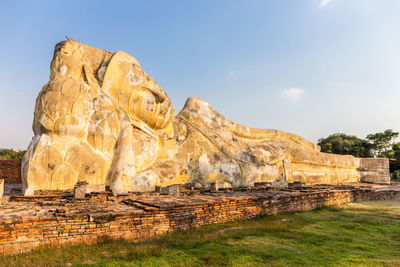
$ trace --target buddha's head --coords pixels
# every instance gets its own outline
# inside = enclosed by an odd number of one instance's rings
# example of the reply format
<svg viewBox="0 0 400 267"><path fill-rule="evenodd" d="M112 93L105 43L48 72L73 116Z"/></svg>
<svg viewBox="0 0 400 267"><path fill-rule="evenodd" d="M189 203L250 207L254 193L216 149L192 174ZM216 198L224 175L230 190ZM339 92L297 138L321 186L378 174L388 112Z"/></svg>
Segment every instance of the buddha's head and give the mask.
<svg viewBox="0 0 400 267"><path fill-rule="evenodd" d="M25 188L31 184L37 189L71 189L75 183L82 180L97 184L106 184L112 180L111 173L114 165L127 155L141 156L142 151L133 151L134 139L125 139L126 135L132 134L132 129L142 134L140 142L147 138L153 140L159 147L160 135L169 126L174 115L174 108L166 93L141 67L135 58L126 53L119 51L113 53L88 46L73 40L69 39L56 45L50 69L50 80L41 90L37 99L34 115L33 129L35 136L30 145L23 163L23 177ZM127 145L125 140L132 140Z"/></svg>

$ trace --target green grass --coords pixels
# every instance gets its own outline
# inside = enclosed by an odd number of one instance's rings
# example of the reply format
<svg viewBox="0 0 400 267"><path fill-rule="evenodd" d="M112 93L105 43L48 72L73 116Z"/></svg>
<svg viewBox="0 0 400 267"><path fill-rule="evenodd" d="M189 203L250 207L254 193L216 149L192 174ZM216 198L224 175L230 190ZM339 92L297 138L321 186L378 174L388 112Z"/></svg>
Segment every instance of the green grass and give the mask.
<svg viewBox="0 0 400 267"><path fill-rule="evenodd" d="M45 249L26 254L0 258L0 266L163 266L289 266L293 265L304 266L400 266L400 202L379 201L347 205L341 208L327 207L311 211L262 217L254 220L240 220L230 223L207 226L182 232L177 232L140 242L113 241L87 246L76 246L58 249Z"/></svg>

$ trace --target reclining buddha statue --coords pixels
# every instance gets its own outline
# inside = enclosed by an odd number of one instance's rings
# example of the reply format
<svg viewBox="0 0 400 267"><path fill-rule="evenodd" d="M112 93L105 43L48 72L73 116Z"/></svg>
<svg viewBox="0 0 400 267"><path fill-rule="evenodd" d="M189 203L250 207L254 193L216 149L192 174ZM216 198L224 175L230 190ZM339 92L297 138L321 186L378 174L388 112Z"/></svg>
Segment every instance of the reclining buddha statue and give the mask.
<svg viewBox="0 0 400 267"><path fill-rule="evenodd" d="M56 45L50 69L50 78L38 95L34 113L33 129L34 135L22 162L23 190L70 190L79 182L85 182L90 185L102 185L117 193L133 191L152 191L157 186L166 186L175 184L194 183L205 186L213 182L222 182L233 187L248 186L256 182L269 182L273 185L280 186L293 182L301 182L307 184L339 184L360 181L359 159L355 157L322 153L318 146L296 135L277 130L249 128L228 120L202 99L194 97L189 98L181 112L175 116L174 107L165 91L143 70L137 60L125 52L118 51L114 53L94 48L68 38Z"/></svg>

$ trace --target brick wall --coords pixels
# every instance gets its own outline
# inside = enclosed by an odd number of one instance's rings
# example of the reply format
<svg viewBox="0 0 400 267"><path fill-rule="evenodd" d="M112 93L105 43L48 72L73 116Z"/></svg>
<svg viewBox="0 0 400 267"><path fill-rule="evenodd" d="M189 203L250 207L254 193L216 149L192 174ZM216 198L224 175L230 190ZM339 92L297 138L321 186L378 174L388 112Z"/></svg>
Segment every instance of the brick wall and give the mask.
<svg viewBox="0 0 400 267"><path fill-rule="evenodd" d="M390 184L390 180L389 161L387 158L361 158L360 164L361 178L361 182L373 183L380 184Z"/></svg>
<svg viewBox="0 0 400 267"><path fill-rule="evenodd" d="M22 183L21 176L21 160L0 160L0 178L4 178L5 183Z"/></svg>
<svg viewBox="0 0 400 267"><path fill-rule="evenodd" d="M54 203L46 208L45 203L27 208L29 212L22 216L2 216L0 223L0 253L6 255L28 251L40 247L51 246L56 247L70 244L93 243L110 239L141 239L177 230L183 230L207 224L220 223L238 219L254 218L260 215L313 209L325 205L337 205L353 201L400 198L400 190L376 190L369 188L347 189L292 190L269 192L219 193L186 197L170 197L166 198L156 197L126 201L124 206L120 202L118 205L76 206L70 208L63 206L54 206ZM6 206L1 208L2 215L18 208L13 206Z"/></svg>

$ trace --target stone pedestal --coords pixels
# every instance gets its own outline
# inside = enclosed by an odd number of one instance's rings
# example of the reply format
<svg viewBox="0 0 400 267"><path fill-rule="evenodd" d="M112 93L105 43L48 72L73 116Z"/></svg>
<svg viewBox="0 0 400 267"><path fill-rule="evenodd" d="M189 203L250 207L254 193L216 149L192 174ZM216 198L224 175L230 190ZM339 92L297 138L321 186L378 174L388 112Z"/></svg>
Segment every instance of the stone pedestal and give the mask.
<svg viewBox="0 0 400 267"><path fill-rule="evenodd" d="M24 196L33 196L34 194L34 186L30 185L31 186L28 186L24 192Z"/></svg>
<svg viewBox="0 0 400 267"><path fill-rule="evenodd" d="M85 182L79 182L81 183L77 183L74 189L74 198L81 199L86 197L87 188L88 184Z"/></svg>
<svg viewBox="0 0 400 267"><path fill-rule="evenodd" d="M172 186L162 187L158 187L156 191L157 191L161 194L166 195L175 196L179 195L179 185L170 185Z"/></svg>
<svg viewBox="0 0 400 267"><path fill-rule="evenodd" d="M210 190L213 191L217 191L221 188L226 188L230 187L230 184L227 183L222 181L223 182L219 181L215 181L217 182L210 183Z"/></svg>

